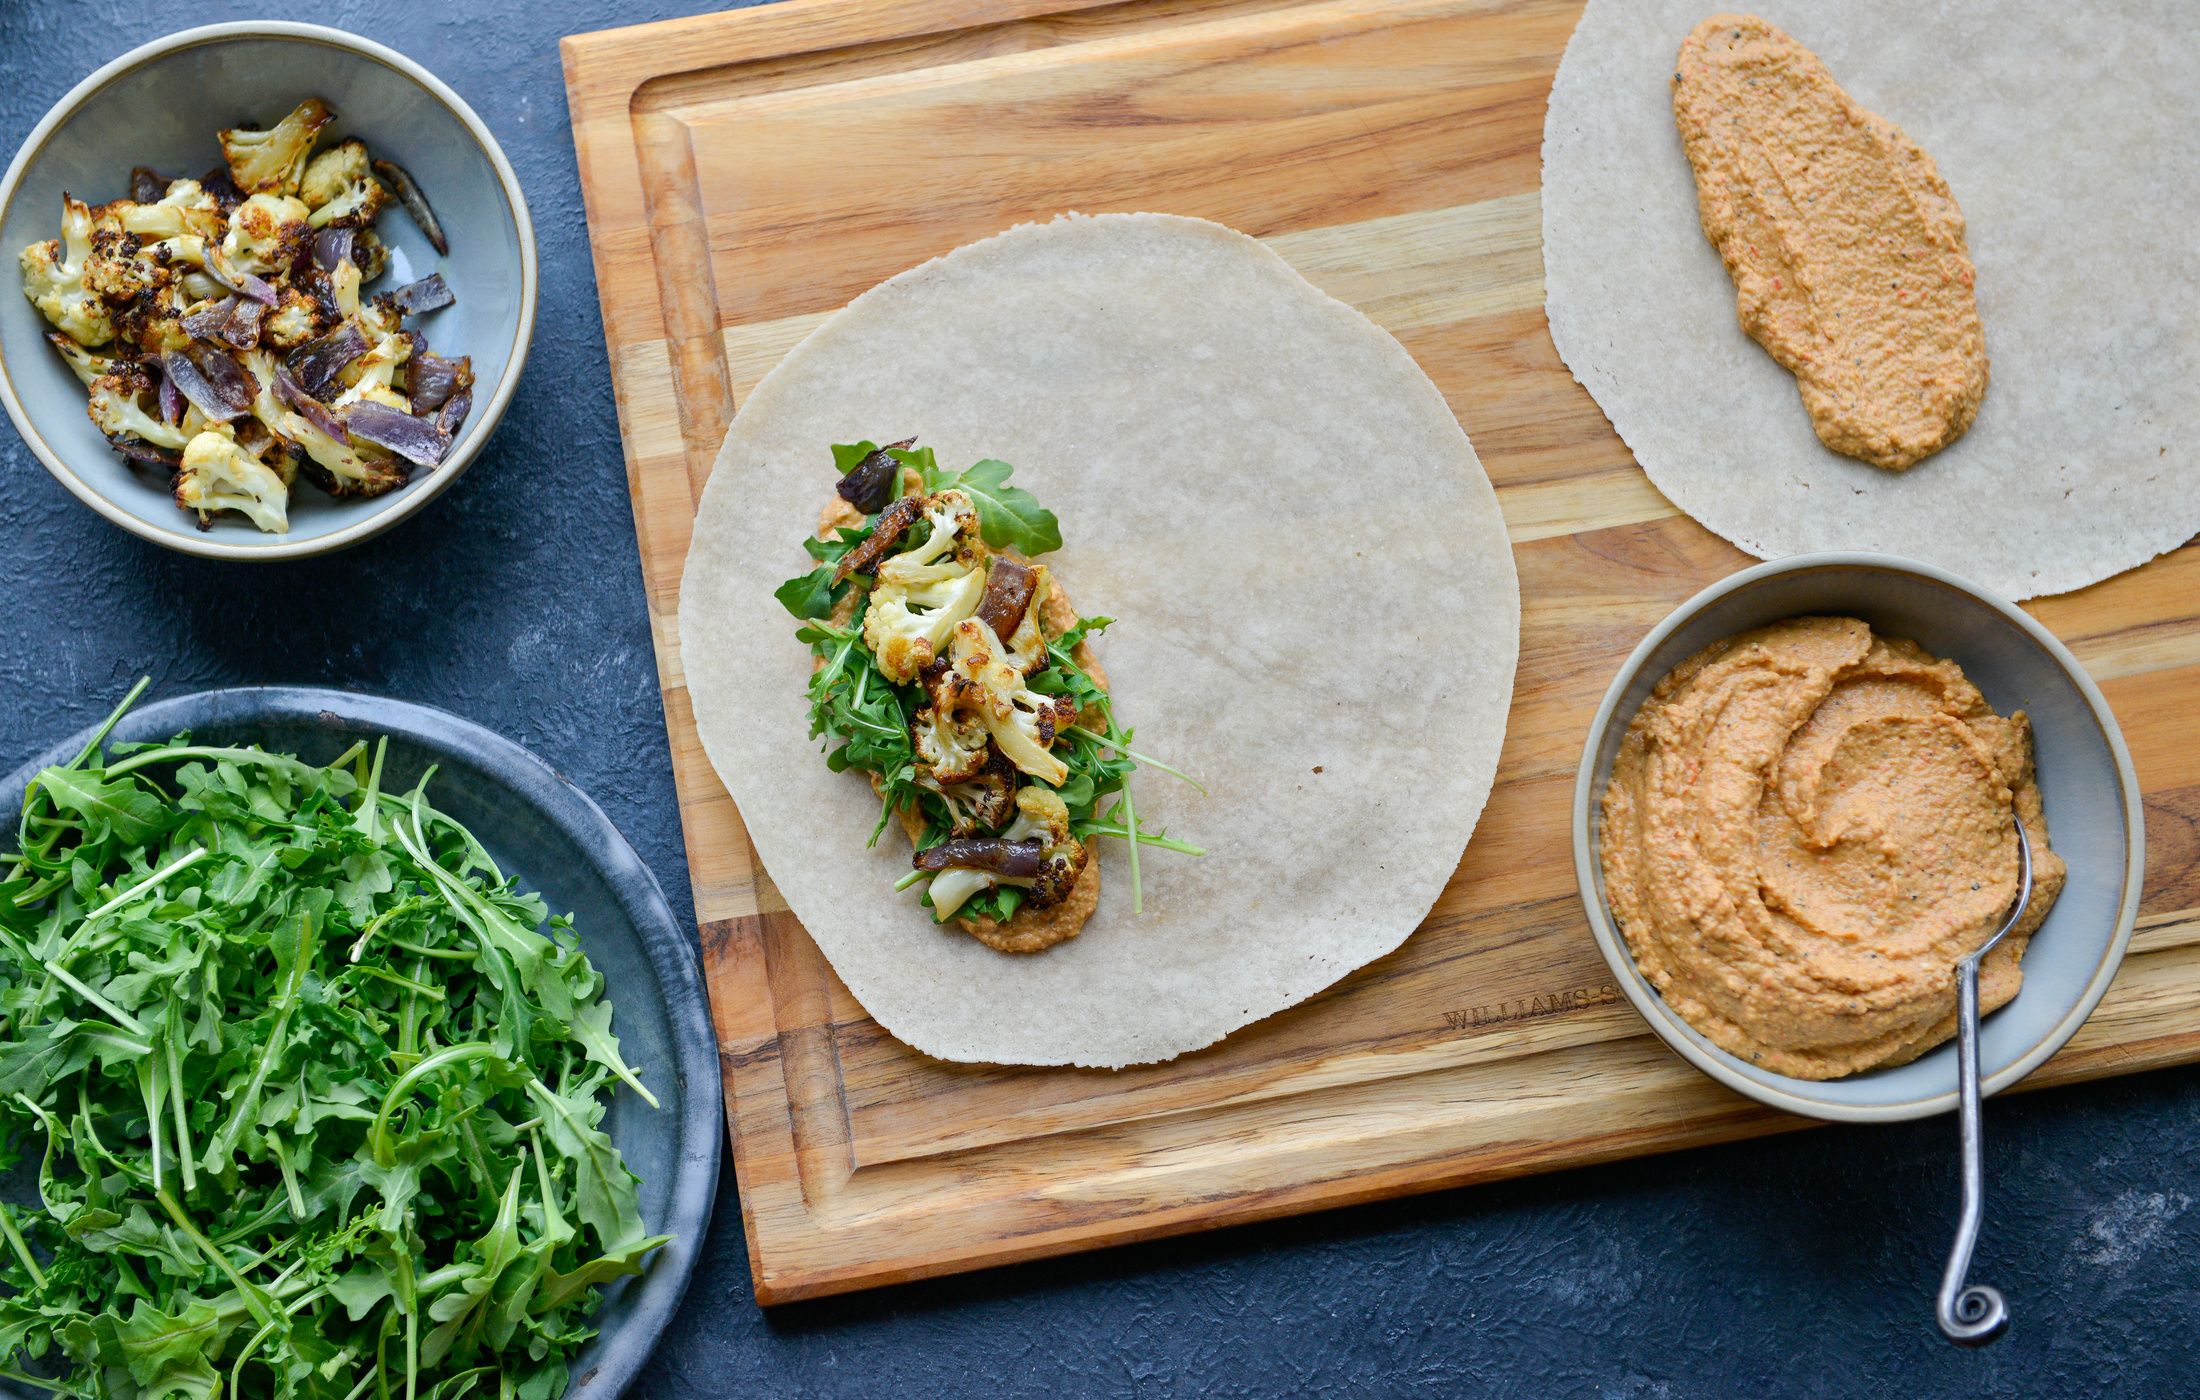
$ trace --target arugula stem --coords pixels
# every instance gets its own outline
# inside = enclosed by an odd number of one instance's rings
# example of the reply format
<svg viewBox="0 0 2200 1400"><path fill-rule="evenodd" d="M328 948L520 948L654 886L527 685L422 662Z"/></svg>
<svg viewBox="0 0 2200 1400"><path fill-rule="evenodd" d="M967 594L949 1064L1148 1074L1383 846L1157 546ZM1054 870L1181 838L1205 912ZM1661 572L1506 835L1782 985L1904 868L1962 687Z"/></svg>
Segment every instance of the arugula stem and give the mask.
<svg viewBox="0 0 2200 1400"><path fill-rule="evenodd" d="M150 685L150 676L142 676L96 730L74 759L66 766L73 769L80 767L96 752L122 718L132 707Z"/></svg>
<svg viewBox="0 0 2200 1400"><path fill-rule="evenodd" d="M1176 768L1132 749L1114 737L1096 732L1079 725L1073 724L1064 727L1063 731L1080 735L1106 746L1138 763L1177 778L1193 787L1203 795L1210 795L1205 787L1196 779Z"/></svg>
<svg viewBox="0 0 2200 1400"><path fill-rule="evenodd" d="M103 1012L117 1023L140 1038L148 1037L147 1029L135 1017L115 1006L100 994L74 976L55 959L47 959L41 965L51 976L73 990L85 1000ZM144 1050L150 1054L151 1046L145 1045Z"/></svg>
<svg viewBox="0 0 2200 1400"><path fill-rule="evenodd" d="M302 1227L309 1223L309 1213L296 1178L295 1172L288 1159L288 1155L276 1133L270 1131L265 1137L266 1144L277 1165L295 1222Z"/></svg>
<svg viewBox="0 0 2200 1400"><path fill-rule="evenodd" d="M172 1017L170 1026L163 1039L171 1092L171 1099L178 1156L186 1194L196 1189L196 1176L187 1117L188 1107L184 1090L177 1047L178 1032L176 1026L179 1017Z"/></svg>
<svg viewBox="0 0 2200 1400"><path fill-rule="evenodd" d="M409 990L438 1002L446 1001L446 995L441 989L407 978L399 974L370 965L361 965L351 969L355 973L371 977Z"/></svg>
<svg viewBox="0 0 2200 1400"><path fill-rule="evenodd" d="M362 794L356 810L356 820L362 835L379 845L382 840L379 827L379 792L388 738L384 737L377 740L365 790Z"/></svg>
<svg viewBox="0 0 2200 1400"><path fill-rule="evenodd" d="M50 1380L32 1376L13 1367L0 1366L0 1379L30 1386L45 1393L58 1396L76 1396L80 1393Z"/></svg>
<svg viewBox="0 0 2200 1400"><path fill-rule="evenodd" d="M1129 782L1125 781L1120 791L1119 801L1123 812L1123 822L1126 829L1134 834L1134 838L1128 844L1128 860L1132 889L1132 913L1137 914L1142 913L1142 888L1140 875L1139 848L1140 843L1135 837L1137 829Z"/></svg>
<svg viewBox="0 0 2200 1400"><path fill-rule="evenodd" d="M13 1209L6 1203L0 1201L0 1235L4 1237L19 1261L31 1278L35 1287L42 1289L46 1286L46 1277L32 1253L14 1220Z"/></svg>
<svg viewBox="0 0 2200 1400"><path fill-rule="evenodd" d="M260 749L190 745L172 745L135 753L106 766L105 775L110 780L152 765L198 758L228 761L244 765L268 767L299 776L320 774L323 770L286 755L271 753Z"/></svg>
<svg viewBox="0 0 2200 1400"><path fill-rule="evenodd" d="M255 1319L267 1326L272 1320L268 1299L264 1292L238 1272L223 1253L202 1233L165 1189L156 1189L155 1198L177 1226L216 1266L239 1292Z"/></svg>
<svg viewBox="0 0 2200 1400"><path fill-rule="evenodd" d="M1197 857L1207 855L1206 849L1177 839L1140 832L1131 833L1119 825L1092 825L1083 829L1081 835L1103 836L1132 841L1139 844Z"/></svg>
<svg viewBox="0 0 2200 1400"><path fill-rule="evenodd" d="M903 891L927 877L930 872L919 869L912 869L894 884L892 888L897 892Z"/></svg>
<svg viewBox="0 0 2200 1400"><path fill-rule="evenodd" d="M470 1042L451 1046L426 1056L399 1077L385 1096L368 1135L377 1162L386 1168L395 1165L395 1156L388 1143L389 1122L397 1108L424 1078L449 1065L476 1059L503 1059L496 1049L486 1042Z"/></svg>
<svg viewBox="0 0 2200 1400"><path fill-rule="evenodd" d="M160 885L170 877L195 864L210 853L203 847L194 847L191 851L114 896L84 916L79 925L79 933L95 921L133 901L141 894Z"/></svg>

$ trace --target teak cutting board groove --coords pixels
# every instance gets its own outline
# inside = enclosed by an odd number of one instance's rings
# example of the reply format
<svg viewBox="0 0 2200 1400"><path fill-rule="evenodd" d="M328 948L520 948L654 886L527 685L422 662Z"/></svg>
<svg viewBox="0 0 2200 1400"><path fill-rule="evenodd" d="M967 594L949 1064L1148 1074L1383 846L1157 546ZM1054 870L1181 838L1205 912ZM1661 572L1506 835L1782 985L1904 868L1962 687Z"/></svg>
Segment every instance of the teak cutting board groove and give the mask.
<svg viewBox="0 0 2200 1400"><path fill-rule="evenodd" d="M1714 1085L1661 1047L1612 987L1577 904L1568 833L1570 790L1587 723L1618 664L1646 629L1692 591L1750 562L1662 499L1554 354L1543 315L1537 178L1547 88L1579 9L1571 0L984 1L789 0L779 5L567 39L564 62L726 1088L756 1295L766 1304L1185 1230L1800 1127ZM1425 924L1402 949L1292 1010L1173 1063L1116 1073L958 1066L931 1062L883 1034L839 983L771 885L696 738L677 653L677 596L695 505L733 410L782 354L832 311L875 282L969 240L1064 211L1163 210L1214 218L1263 238L1309 277L1395 333L1452 403L1496 485L1515 546L1523 603L1521 666L1497 785L1466 856ZM2141 926L2123 973L2087 1027L2029 1082L2051 1084L2200 1058L2200 746L2183 741L2200 672L2200 549L2190 546L2120 579L2032 606L2101 680L2124 725L2148 799L2149 869Z"/></svg>

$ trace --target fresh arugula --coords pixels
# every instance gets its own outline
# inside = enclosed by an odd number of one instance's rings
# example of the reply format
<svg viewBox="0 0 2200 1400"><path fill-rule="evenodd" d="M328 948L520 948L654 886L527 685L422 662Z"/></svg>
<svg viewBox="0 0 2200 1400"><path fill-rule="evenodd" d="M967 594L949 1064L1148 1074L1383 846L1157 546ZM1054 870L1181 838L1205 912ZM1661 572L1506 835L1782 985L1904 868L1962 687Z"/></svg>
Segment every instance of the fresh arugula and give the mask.
<svg viewBox="0 0 2200 1400"><path fill-rule="evenodd" d="M817 661L808 687L811 738L823 740L828 765L835 773L854 769L872 776L882 807L868 842L874 846L896 812L913 811L922 818L916 846L921 850L948 838L953 820L942 797L918 783L910 727L924 699L918 687L897 685L880 671L862 636L866 584L856 577L834 586L831 576L841 557L872 534L875 513L859 528L844 527L830 540L807 539L803 545L817 567L780 585L774 595L803 625L796 634ZM1026 682L1038 693L1070 695L1082 717L1099 719L1098 729L1074 725L1058 737L1054 750L1069 771L1058 791L1070 815L1073 835L1117 838L1128 843L1133 912L1143 911L1138 847L1149 846L1197 856L1203 849L1144 826L1136 816L1127 780L1142 765L1198 786L1188 775L1130 748L1133 732L1118 725L1110 696L1074 658L1078 645L1114 622L1107 617L1081 619L1048 647L1048 664ZM1028 557L1060 548L1059 522L1026 491L1006 484L1013 467L988 458L959 473L941 469L931 448L886 449L895 460L916 472L925 492L961 489L978 510L981 537L993 548L1014 548ZM1020 888L1001 886L970 897L962 911L1006 921L1024 899ZM844 474L880 448L867 441L832 446L836 470ZM853 595L857 600L844 627L829 619ZM922 878L912 873L897 889Z"/></svg>
<svg viewBox="0 0 2200 1400"><path fill-rule="evenodd" d="M81 755L30 783L15 855L0 857L0 1166L35 1164L36 1197L0 1206L0 1375L35 1389L105 1400L280 1396L311 1400L549 1400L565 1391L568 1359L591 1335L598 1288L635 1272L667 1237L646 1235L632 1177L602 1126L611 1089L622 1082L655 1104L610 1030L611 1007L569 924L504 876L471 834L428 802L429 773L403 795L383 789L383 746L357 745L325 768L257 749L172 743L104 748L105 729Z"/></svg>

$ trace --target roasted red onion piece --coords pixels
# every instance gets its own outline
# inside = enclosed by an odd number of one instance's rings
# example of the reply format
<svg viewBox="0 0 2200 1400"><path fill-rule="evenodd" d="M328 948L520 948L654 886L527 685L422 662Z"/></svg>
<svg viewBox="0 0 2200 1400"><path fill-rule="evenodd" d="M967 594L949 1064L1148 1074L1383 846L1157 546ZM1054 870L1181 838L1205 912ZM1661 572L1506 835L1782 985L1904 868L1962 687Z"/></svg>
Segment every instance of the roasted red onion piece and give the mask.
<svg viewBox="0 0 2200 1400"><path fill-rule="evenodd" d="M473 386L473 376L469 357L447 359L418 348L416 343L415 351L407 362L408 390L414 413L427 416L442 407L459 391Z"/></svg>
<svg viewBox="0 0 2200 1400"><path fill-rule="evenodd" d="M455 303L456 298L440 273L432 273L427 277L386 294L384 299L403 315L415 315L443 308Z"/></svg>
<svg viewBox="0 0 2200 1400"><path fill-rule="evenodd" d="M225 290L269 306L275 305L279 299L274 289L262 279L236 269L211 243L207 250L204 267L208 277Z"/></svg>
<svg viewBox="0 0 2200 1400"><path fill-rule="evenodd" d="M900 464L888 454L893 450L906 449L916 441L912 438L869 453L837 483L836 490L841 497L866 515L876 513L894 497L900 477Z"/></svg>
<svg viewBox="0 0 2200 1400"><path fill-rule="evenodd" d="M340 444L346 442L346 430L325 404L308 392L286 366L277 366L274 387L277 398L318 430Z"/></svg>
<svg viewBox="0 0 2200 1400"><path fill-rule="evenodd" d="M915 869L936 872L951 868L979 870L1005 878L1036 878L1043 868L1043 843L1037 839L1010 841L997 836L954 838L917 853L913 862Z"/></svg>
<svg viewBox="0 0 2200 1400"><path fill-rule="evenodd" d="M355 323L346 320L334 330L300 348L289 357L287 365L307 392L317 397L324 395L342 370L369 350L367 339Z"/></svg>
<svg viewBox="0 0 2200 1400"><path fill-rule="evenodd" d="M259 343L262 320L267 309L263 304L252 300L239 300L219 338L237 351L254 349Z"/></svg>
<svg viewBox="0 0 2200 1400"><path fill-rule="evenodd" d="M165 197L168 181L150 168L145 166L137 166L132 169L130 178L131 198L133 202L140 204L156 203Z"/></svg>
<svg viewBox="0 0 2200 1400"><path fill-rule="evenodd" d="M227 329L229 322L241 299L233 293L220 300L183 317L180 323L185 332L194 339L209 340L219 339Z"/></svg>
<svg viewBox="0 0 2200 1400"><path fill-rule="evenodd" d="M326 271L333 271L344 261L355 261L354 246L358 230L351 227L321 229L315 236L313 246L313 258L316 265Z"/></svg>
<svg viewBox="0 0 2200 1400"><path fill-rule="evenodd" d="M158 392L158 406L163 421L171 425L180 423L185 409L185 401L173 378L164 373L161 377Z"/></svg>
<svg viewBox="0 0 2200 1400"><path fill-rule="evenodd" d="M137 438L125 435L119 435L109 439L110 447L128 462L139 465L158 466L171 472L181 468L181 457L178 453L146 443Z"/></svg>
<svg viewBox="0 0 2200 1400"><path fill-rule="evenodd" d="M210 422L229 422L249 410L255 396L252 377L225 351L203 344L194 344L188 352L164 351L159 358L163 374Z"/></svg>
<svg viewBox="0 0 2200 1400"><path fill-rule="evenodd" d="M984 593L977 614L1000 638L1008 639L1019 626L1031 604L1037 581L1036 569L1002 555L995 555L989 563Z"/></svg>
<svg viewBox="0 0 2200 1400"><path fill-rule="evenodd" d="M836 584L853 574L869 572L873 564L890 550L902 535L921 515L921 502L917 496L903 496L888 505L877 521L870 536L849 550L836 566L833 578Z"/></svg>
<svg viewBox="0 0 2200 1400"><path fill-rule="evenodd" d="M420 466L431 467L438 465L449 448L450 438L437 424L378 402L362 401L343 411L343 424L351 435L384 448Z"/></svg>
<svg viewBox="0 0 2200 1400"><path fill-rule="evenodd" d="M453 439L469 415L472 404L471 388L462 388L447 401L436 415L435 426L448 439Z"/></svg>
<svg viewBox="0 0 2200 1400"><path fill-rule="evenodd" d="M394 191L408 213L439 254L449 255L448 241L425 196L408 172L393 162L376 157L372 162L372 168L377 176Z"/></svg>

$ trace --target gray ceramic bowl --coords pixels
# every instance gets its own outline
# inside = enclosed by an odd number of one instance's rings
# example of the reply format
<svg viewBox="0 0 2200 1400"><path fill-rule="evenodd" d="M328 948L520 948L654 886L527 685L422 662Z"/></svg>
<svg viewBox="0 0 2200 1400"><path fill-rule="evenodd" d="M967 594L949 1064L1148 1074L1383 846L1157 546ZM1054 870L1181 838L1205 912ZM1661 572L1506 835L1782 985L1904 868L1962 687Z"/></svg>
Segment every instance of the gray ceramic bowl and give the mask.
<svg viewBox="0 0 2200 1400"><path fill-rule="evenodd" d="M536 253L527 207L512 169L484 124L454 92L416 63L374 42L316 25L265 21L211 25L157 40L110 62L75 87L36 126L0 181L0 398L17 431L57 480L110 521L169 548L211 557L257 561L301 557L343 549L394 525L450 486L485 445L516 388L532 335L537 295ZM414 322L441 354L472 356L477 378L474 410L445 462L389 495L365 501L333 501L307 484L294 492L288 535L265 535L232 511L216 517L207 533L173 503L158 475L132 471L110 450L87 416L84 391L43 337L51 327L20 292L15 260L24 245L58 236L63 192L97 203L123 196L134 164L192 176L221 164L216 132L244 121L272 124L304 97L321 95L338 116L321 143L355 135L414 174L450 237L451 254L440 258L399 206L384 214L376 228L392 248L391 271L375 288L388 289L440 269L459 300Z"/></svg>
<svg viewBox="0 0 2200 1400"><path fill-rule="evenodd" d="M1774 1107L1833 1121L1891 1121L1940 1113L1955 1105L1956 1069L1952 1043L1905 1065L1829 1081L1810 1081L1770 1072L1725 1052L1682 1021L1642 976L1612 918L1601 875L1599 804L1625 730L1648 693L1672 668L1704 646L1750 628L1802 615L1852 615L1958 663L1999 713L2027 710L2034 732L2036 765L2053 847L2069 863L2068 883L2025 953L2020 995L1984 1021L1981 1048L1985 1092L2008 1088L2046 1060L2072 1036L2106 991L2131 937L2141 894L2145 845L2140 790L2121 732L2104 698L2069 651L2026 613L1969 583L1926 565L1889 556L1845 553L1807 555L1752 567L1702 591L1654 628L1620 669L1590 729L1575 792L1573 835L1578 881L1594 935L1620 986L1657 1033L1683 1057L1724 1084Z"/></svg>
<svg viewBox="0 0 2200 1400"><path fill-rule="evenodd" d="M654 1111L623 1086L612 1101L605 1127L641 1181L639 1203L649 1230L673 1235L641 1276L613 1285L596 1317L600 1335L574 1359L566 1400L615 1400L636 1376L679 1304L709 1227L719 1172L723 1112L716 1046L692 938L679 928L653 876L598 806L529 751L453 714L420 705L328 690L244 687L189 695L140 706L118 725L111 742L162 740L184 731L207 743L255 743L317 762L329 762L356 740L389 736L387 784L410 787L430 763L438 768L430 790L437 806L472 830L504 871L543 897L553 912L570 912L584 950L605 979L622 1047L661 1101ZM89 729L51 747L0 783L0 811L19 812L27 782L40 768L68 760L91 739ZM0 1396L30 1400L34 1394L0 1380ZM0 1182L12 1195L21 1182Z"/></svg>

